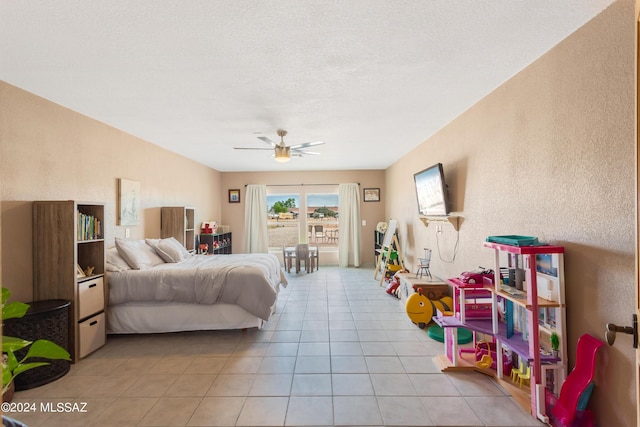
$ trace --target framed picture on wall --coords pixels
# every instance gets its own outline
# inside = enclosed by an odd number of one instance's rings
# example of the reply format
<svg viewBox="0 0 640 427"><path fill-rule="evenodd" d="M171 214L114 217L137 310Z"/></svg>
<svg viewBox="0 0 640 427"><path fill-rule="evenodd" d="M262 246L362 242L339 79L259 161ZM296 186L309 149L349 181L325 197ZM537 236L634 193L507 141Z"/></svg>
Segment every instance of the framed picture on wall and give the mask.
<svg viewBox="0 0 640 427"><path fill-rule="evenodd" d="M379 202L380 200L380 188L364 188L363 191L363 197L365 202Z"/></svg>
<svg viewBox="0 0 640 427"><path fill-rule="evenodd" d="M140 219L140 182L121 178L118 181L118 225L123 226L132 226L139 225Z"/></svg>
<svg viewBox="0 0 640 427"><path fill-rule="evenodd" d="M229 203L240 203L240 190L238 189L230 189L228 193L229 193Z"/></svg>

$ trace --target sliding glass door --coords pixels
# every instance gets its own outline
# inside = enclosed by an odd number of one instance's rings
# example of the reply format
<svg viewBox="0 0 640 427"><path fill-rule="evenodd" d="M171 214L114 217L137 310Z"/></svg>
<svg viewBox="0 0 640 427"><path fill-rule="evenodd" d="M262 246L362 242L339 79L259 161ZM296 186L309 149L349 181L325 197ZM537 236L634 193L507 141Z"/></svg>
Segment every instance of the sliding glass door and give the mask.
<svg viewBox="0 0 640 427"><path fill-rule="evenodd" d="M322 194L312 193L306 195L306 217L307 241L311 244L320 248L332 248L337 250L338 244L338 220L339 216L338 205L338 193L326 193Z"/></svg>
<svg viewBox="0 0 640 427"><path fill-rule="evenodd" d="M276 250L281 249L283 245L288 246L295 246L300 240L300 195L295 193L289 193L285 194L267 194L267 210L268 224L269 246L270 250Z"/></svg>

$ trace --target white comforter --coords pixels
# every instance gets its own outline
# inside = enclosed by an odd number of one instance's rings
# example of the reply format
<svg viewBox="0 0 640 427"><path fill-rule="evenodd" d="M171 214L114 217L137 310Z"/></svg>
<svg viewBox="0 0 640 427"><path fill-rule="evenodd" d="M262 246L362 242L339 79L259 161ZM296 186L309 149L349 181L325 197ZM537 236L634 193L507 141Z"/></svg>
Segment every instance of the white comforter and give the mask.
<svg viewBox="0 0 640 427"><path fill-rule="evenodd" d="M237 305L261 319L268 320L277 297L277 288L279 284L286 286L286 279L282 272L278 258L272 254L234 254L230 255L195 255L177 263L161 264L150 269L108 272L109 296L109 303L113 305L129 302L180 302L202 304L228 303Z"/></svg>

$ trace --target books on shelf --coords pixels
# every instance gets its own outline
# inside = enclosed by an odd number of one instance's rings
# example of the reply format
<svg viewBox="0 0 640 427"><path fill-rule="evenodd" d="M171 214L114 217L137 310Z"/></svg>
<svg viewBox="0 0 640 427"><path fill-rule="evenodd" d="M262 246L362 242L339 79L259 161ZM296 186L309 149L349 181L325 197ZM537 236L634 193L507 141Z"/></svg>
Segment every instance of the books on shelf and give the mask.
<svg viewBox="0 0 640 427"><path fill-rule="evenodd" d="M526 293L513 287L506 285L500 285L500 290L516 298L524 298L526 297Z"/></svg>
<svg viewBox="0 0 640 427"><path fill-rule="evenodd" d="M78 210L77 221L77 238L79 241L88 240L102 239L103 234L102 225L102 221L94 216L84 214Z"/></svg>

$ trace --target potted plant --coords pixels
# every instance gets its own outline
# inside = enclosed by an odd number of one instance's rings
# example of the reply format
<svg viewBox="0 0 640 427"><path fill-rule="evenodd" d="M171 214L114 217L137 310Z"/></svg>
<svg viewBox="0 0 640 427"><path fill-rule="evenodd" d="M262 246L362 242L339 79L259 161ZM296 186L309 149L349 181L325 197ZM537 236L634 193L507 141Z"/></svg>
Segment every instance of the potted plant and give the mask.
<svg viewBox="0 0 640 427"><path fill-rule="evenodd" d="M48 340L41 339L33 341L29 341L14 337L2 336L2 350L3 354L2 363L2 381L3 401L6 393L10 392L11 396L5 398L10 401L12 396L13 381L16 376L23 372L42 366L49 365L48 362L30 360L35 358L71 360L70 355L66 350L55 343ZM2 287L2 317L3 325L5 320L15 318L20 318L24 316L29 308L28 304L17 302L6 303L12 293L7 289ZM22 359L18 360L15 352L28 347L26 355Z"/></svg>
<svg viewBox="0 0 640 427"><path fill-rule="evenodd" d="M554 357L558 357L559 351L559 345L560 343L558 334L556 332L552 332L550 338L550 340L552 348L552 353Z"/></svg>

